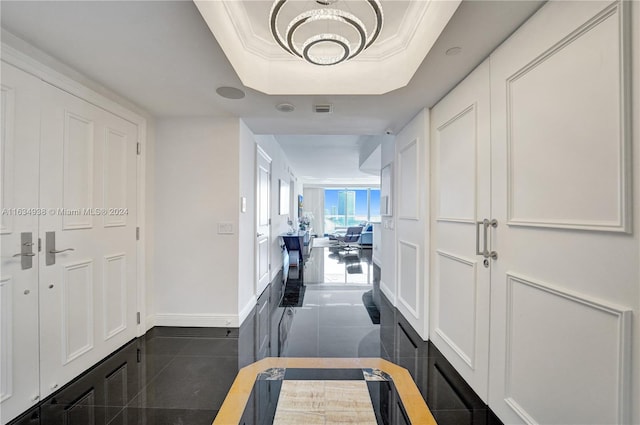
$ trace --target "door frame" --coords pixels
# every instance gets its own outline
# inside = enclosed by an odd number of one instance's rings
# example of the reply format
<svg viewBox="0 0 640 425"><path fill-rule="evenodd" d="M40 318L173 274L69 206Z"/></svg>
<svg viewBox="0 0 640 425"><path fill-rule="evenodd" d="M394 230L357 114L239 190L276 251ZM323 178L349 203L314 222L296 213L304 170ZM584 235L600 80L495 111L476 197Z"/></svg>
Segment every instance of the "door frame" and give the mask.
<svg viewBox="0 0 640 425"><path fill-rule="evenodd" d="M138 141L140 148L136 161L137 208L136 221L136 226L140 228L140 236L137 244L136 263L137 311L140 315L140 322L137 326L136 335L141 337L149 329L155 325L154 315L147 316L146 287L147 280L146 275L146 211L146 173L147 121L145 117L125 107L128 102L116 95L109 93L110 99L84 84L95 84L89 80L83 79L81 83L11 46L2 41L1 45L2 53L1 60L22 70L66 92L92 104L136 125L138 129ZM13 40L8 35L6 39Z"/></svg>
<svg viewBox="0 0 640 425"><path fill-rule="evenodd" d="M258 231L259 209L259 175L260 155L269 162L268 197L268 206L267 210L269 214L269 231L268 240L269 248L267 252L269 267L271 263L272 224L271 210L272 200L272 167L273 159L260 145L256 143L254 170L255 193L254 194L255 205L254 212L254 231L252 236L254 237L254 283L253 288L256 299L260 297L261 293L259 286L260 277L259 264L259 251L258 240L256 235ZM270 282L272 279L270 268L268 272Z"/></svg>

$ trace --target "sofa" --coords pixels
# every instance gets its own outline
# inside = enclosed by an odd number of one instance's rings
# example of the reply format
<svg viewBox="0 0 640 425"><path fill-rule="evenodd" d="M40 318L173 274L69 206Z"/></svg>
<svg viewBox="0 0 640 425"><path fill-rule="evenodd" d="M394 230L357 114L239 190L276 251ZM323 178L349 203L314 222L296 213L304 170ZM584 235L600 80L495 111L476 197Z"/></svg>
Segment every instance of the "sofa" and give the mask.
<svg viewBox="0 0 640 425"><path fill-rule="evenodd" d="M372 245L373 243L373 225L370 223L365 223L364 227L359 240L360 245Z"/></svg>

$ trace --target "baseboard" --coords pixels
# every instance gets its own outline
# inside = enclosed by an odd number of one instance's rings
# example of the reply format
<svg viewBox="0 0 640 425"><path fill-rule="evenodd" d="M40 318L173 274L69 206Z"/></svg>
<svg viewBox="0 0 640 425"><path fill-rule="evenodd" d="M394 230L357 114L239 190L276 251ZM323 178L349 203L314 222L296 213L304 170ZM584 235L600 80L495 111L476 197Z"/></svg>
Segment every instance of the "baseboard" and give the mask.
<svg viewBox="0 0 640 425"><path fill-rule="evenodd" d="M216 314L218 315L210 314L156 314L155 319L155 326L195 327L239 327L239 318L237 315L227 314Z"/></svg>
<svg viewBox="0 0 640 425"><path fill-rule="evenodd" d="M256 296L252 296L245 306L240 310L238 320L239 318L239 327L244 322L251 313L255 307L257 303L257 301Z"/></svg>
<svg viewBox="0 0 640 425"><path fill-rule="evenodd" d="M374 264L375 264L379 267L382 268L382 261L375 256L372 256L372 260Z"/></svg>
<svg viewBox="0 0 640 425"><path fill-rule="evenodd" d="M394 292L390 290L386 284L381 280L380 283L380 288L382 292L392 304L394 306L396 306L396 297Z"/></svg>
<svg viewBox="0 0 640 425"><path fill-rule="evenodd" d="M154 315L148 315L145 320L145 327L146 331L148 331L155 326L156 326L156 316Z"/></svg>

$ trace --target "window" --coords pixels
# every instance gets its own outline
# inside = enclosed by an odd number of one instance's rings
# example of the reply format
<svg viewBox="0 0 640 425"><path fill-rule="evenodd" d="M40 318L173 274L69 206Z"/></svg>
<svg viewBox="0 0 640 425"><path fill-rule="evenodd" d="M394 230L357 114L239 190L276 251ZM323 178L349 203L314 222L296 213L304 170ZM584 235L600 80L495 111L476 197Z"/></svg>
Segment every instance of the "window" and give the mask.
<svg viewBox="0 0 640 425"><path fill-rule="evenodd" d="M380 189L364 188L366 189L325 189L325 212L324 216L325 232L329 234L340 228L345 228L351 226L356 226L361 223L372 221L380 221Z"/></svg>

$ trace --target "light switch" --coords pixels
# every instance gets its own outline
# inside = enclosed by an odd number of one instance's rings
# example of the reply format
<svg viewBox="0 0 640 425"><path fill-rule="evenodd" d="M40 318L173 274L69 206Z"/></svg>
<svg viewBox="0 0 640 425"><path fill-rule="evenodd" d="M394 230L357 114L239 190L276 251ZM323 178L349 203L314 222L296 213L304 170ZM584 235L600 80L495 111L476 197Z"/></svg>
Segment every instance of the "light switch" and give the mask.
<svg viewBox="0 0 640 425"><path fill-rule="evenodd" d="M234 223L228 222L222 222L218 223L218 234L232 234L234 233L233 224Z"/></svg>

